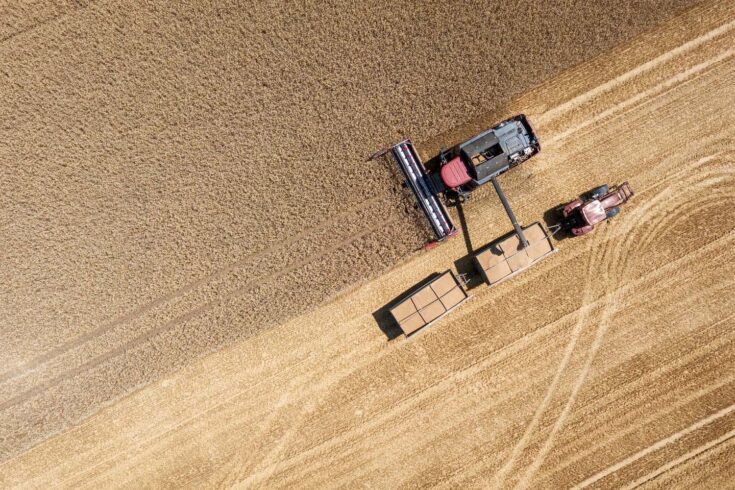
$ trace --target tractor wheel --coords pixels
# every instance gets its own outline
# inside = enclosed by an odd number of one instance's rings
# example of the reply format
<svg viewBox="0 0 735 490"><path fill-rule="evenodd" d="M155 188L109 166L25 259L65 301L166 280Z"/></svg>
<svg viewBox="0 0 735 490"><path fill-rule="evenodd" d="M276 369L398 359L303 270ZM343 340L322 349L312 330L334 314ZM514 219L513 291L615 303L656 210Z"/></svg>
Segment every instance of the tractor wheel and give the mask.
<svg viewBox="0 0 735 490"><path fill-rule="evenodd" d="M592 190L589 194L591 199L598 199L608 193L609 188L607 184L596 188Z"/></svg>
<svg viewBox="0 0 735 490"><path fill-rule="evenodd" d="M606 218L609 219L610 219L616 216L620 212L620 208L618 207L614 207L609 209L606 211Z"/></svg>

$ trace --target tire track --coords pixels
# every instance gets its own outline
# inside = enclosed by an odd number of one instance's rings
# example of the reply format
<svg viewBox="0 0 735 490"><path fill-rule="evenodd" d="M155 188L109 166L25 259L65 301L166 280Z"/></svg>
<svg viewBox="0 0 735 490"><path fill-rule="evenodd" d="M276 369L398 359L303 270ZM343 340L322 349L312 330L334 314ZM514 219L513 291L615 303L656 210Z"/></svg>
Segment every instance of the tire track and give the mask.
<svg viewBox="0 0 735 490"><path fill-rule="evenodd" d="M467 479L467 474L466 469L477 463L477 460L474 463L468 462L466 455L462 455L457 461L459 461L459 468L451 472L452 478L461 472L463 478ZM463 484L455 482L449 483L446 479L446 472L442 470L441 474L444 478L440 479L442 487L454 488ZM410 419L414 418L414 413L419 418L422 412L417 408L412 408L404 412L403 419ZM462 411L469 419L478 419L483 418L487 415L482 412L470 412L463 408ZM360 472L350 471L350 481L359 480L362 476L372 470L367 468L363 469ZM376 451L372 451L367 454L362 454L362 457L369 460L377 459L380 455L371 456ZM493 453L492 447L486 451L475 446L475 450L482 454ZM508 397L503 397L499 399L493 399L494 404L503 404ZM454 467L454 461L449 461L443 460L442 464L447 467ZM471 469L475 473L486 472L477 466ZM467 378L469 381L478 375L474 374ZM516 396L519 391L514 391L511 396ZM492 409L488 409L487 405L481 405L486 409L492 412ZM671 410L675 409L676 405L667 407ZM313 486L321 486L321 483L314 483ZM341 485L343 481L339 480L336 484ZM438 484L434 480L432 486ZM343 460L349 456L342 456ZM490 488L496 488L498 487L487 486ZM394 437L400 437L397 433ZM697 397L702 396L700 392ZM401 461L396 461L397 465ZM333 448L332 452L337 450ZM518 387L522 389L525 387ZM334 480L330 480L334 483Z"/></svg>
<svg viewBox="0 0 735 490"><path fill-rule="evenodd" d="M591 310L587 306L593 303L593 291L590 286L594 268L598 263L597 259L598 241L599 234L589 241L585 253L592 251L588 254L587 269L585 277L584 296L578 312L577 319L561 360L544 398L536 410L530 423L519 440L514 447L508 459L498 472L494 476L490 487L495 488L503 487L508 472L514 468L518 458L527 445L529 440L538 426L542 418L558 389L560 382L574 351L585 326Z"/></svg>
<svg viewBox="0 0 735 490"><path fill-rule="evenodd" d="M605 269L605 273L602 282L605 287L605 301L592 343L588 349L582 369L577 376L567 401L543 444L517 484L515 488L527 488L530 484L543 463L551 448L556 435L563 426L577 399L592 367L592 363L603 343L605 334L610 327L613 315L619 310L622 303L621 284L626 284L630 271L629 267L620 268L621 264L625 266L630 249L622 244L630 243L631 237L639 226L645 215L634 215L627 220L622 232L622 238L616 243L608 242L613 246L601 248L599 262L593 254L592 264L602 264ZM620 274L616 275L611 271L621 270ZM605 257L609 252L611 257Z"/></svg>
<svg viewBox="0 0 735 490"><path fill-rule="evenodd" d="M462 474L462 479L468 479L477 474L487 470L478 466L479 461L469 462L464 457L459 460L466 463L451 473L450 478L444 481L442 487L447 488L454 488L461 484L456 481L457 475ZM665 413L672 413L677 410L693 401L698 399L715 390L732 383L732 380L726 380L709 387L705 390L701 390L686 398L677 400L674 404L667 405L668 411ZM696 351L687 357L690 361L703 353ZM644 424L655 420L656 414L643 421ZM573 465L576 459L567 462L567 466ZM618 436L624 436L628 432L617 433ZM475 465L470 473L466 470ZM588 455L579 455L580 459ZM676 365L684 364L683 360ZM491 444L486 442L485 447ZM492 446L488 451L492 452ZM488 487L492 489L498 487ZM628 431L632 432L635 428Z"/></svg>
<svg viewBox="0 0 735 490"><path fill-rule="evenodd" d="M581 122L546 140L546 145L554 146L576 133L613 116L622 111L626 111L654 100L656 96L682 84L688 83L724 62L735 56L735 49L730 49L671 77L660 83L644 91L638 93L634 96L624 100L590 118L586 119Z"/></svg>
<svg viewBox="0 0 735 490"><path fill-rule="evenodd" d="M651 250L655 239L662 234L663 230L684 221L695 214L703 207L709 207L733 199L733 194L726 188L718 188L714 186L708 190L709 194L690 200L675 200L672 204L669 194L673 192L677 194L685 193L689 189L696 191L706 189L710 183L718 184L728 179L733 180L735 176L735 171L728 171L720 173L715 170L705 170L700 179L695 176L687 180L685 185L680 185L678 190L674 187L669 187L661 191L657 196L653 205L640 213L644 215L650 213L657 216L662 215L664 219L655 223L653 227L640 240L642 250L647 251ZM668 220L669 215L674 216L677 220ZM672 205L671 211L667 208Z"/></svg>
<svg viewBox="0 0 735 490"><path fill-rule="evenodd" d="M595 474L574 486L575 489L581 489L589 486L600 480L648 455L665 447L677 441L688 434L706 426L717 420L727 416L735 410L735 404L724 408L701 420L645 448L611 466Z"/></svg>
<svg viewBox="0 0 735 490"><path fill-rule="evenodd" d="M451 472L451 476L448 478L454 478L458 473L462 473L462 478L468 478L468 474L465 469L473 464L468 462L464 456L458 460L462 463L460 463L460 469ZM441 472L444 477L441 481L443 482L443 486L452 488L457 485L462 485L455 480L451 483L445 479L447 478L446 472ZM478 466L477 466L470 471L475 474L480 473L487 473L487 471L482 469ZM498 488L499 486L497 482L489 486L486 481L483 485L492 488ZM449 467L455 466L446 461L443 463ZM535 341L537 344L544 341L537 338ZM477 448L475 449L483 453L485 452ZM494 452L489 448L488 453ZM626 301L626 304L630 305L630 302ZM683 362L684 358L679 360Z"/></svg>
<svg viewBox="0 0 735 490"><path fill-rule="evenodd" d="M204 410L194 413L175 425L159 433L151 435L139 443L139 447L147 447L152 441L165 437L199 418L218 412L224 407L238 399L250 394L256 389L266 384L273 384L286 377L295 381L297 378L292 378L294 368L303 365L307 360L301 360L296 363L289 365L289 369L285 371L279 371L272 375L264 378L260 378L256 383L250 385L245 389L240 390L212 406ZM355 358L360 359L367 359L370 352L375 352L380 345L376 342L366 344L360 349L350 351L346 360L349 370L351 365L347 360ZM93 466L89 467L84 473L91 472L96 468L110 463L118 458L114 455L99 461ZM68 482L83 475L75 473L62 481ZM356 317L347 324L358 322L361 317ZM270 411L270 417L276 417L279 413ZM269 411L269 407L262 407L264 411ZM308 398L309 394L304 394L302 398ZM79 430L79 426L69 431ZM301 375L303 379L309 375Z"/></svg>
<svg viewBox="0 0 735 490"><path fill-rule="evenodd" d="M631 230L637 231L639 227L628 220L629 225L623 228L621 233L618 227L614 233L614 236L604 242L605 246L595 248L602 250L601 254L604 254L611 250L620 251L620 247L615 247L614 244L631 240ZM625 282L625 285L620 288L620 294L625 295L631 287L636 287L650 276L658 276L657 272L661 271L662 269L657 269L656 271L641 276ZM663 266L664 271L673 266L674 262L678 263L688 258L690 254L687 254ZM614 262L627 262L627 253L622 256L618 253ZM604 295L591 305L593 307L606 300ZM639 194L646 192L654 186L643 190ZM699 255L701 252L695 250L692 254ZM612 293L608 291L607 296L611 296L615 291ZM601 264L607 261L600 259ZM611 273L608 268L608 275ZM578 313L576 311L569 314ZM710 245L715 243L711 241ZM636 221L635 217L632 221ZM565 317L561 317L560 321ZM622 233L623 239L620 236Z"/></svg>
<svg viewBox="0 0 735 490"><path fill-rule="evenodd" d="M518 340L498 350L480 358L466 367L446 376L439 381L425 388L406 397L392 405L390 411L386 411L351 432L350 436L358 435L368 430L372 427L388 421L399 411L405 416L407 409L402 405L416 403L436 392L440 392L446 385L455 383L459 380L468 378L485 369L489 363L501 360L517 351L529 342L529 337L541 335L543 331L573 315L578 314L576 310L570 314L540 328ZM699 255L721 247L735 238L735 229L733 231L701 248L687 254L663 267L658 268L646 275L623 285L616 293L622 295L633 289L642 281L651 277L667 274L670 268L675 268L681 261L694 259ZM326 447L330 447L348 438L343 434L323 441L300 452L296 455L283 461L282 464L289 463L288 467L295 465ZM589 305L590 308L607 301L607 297L600 297L597 302Z"/></svg>
<svg viewBox="0 0 735 490"><path fill-rule="evenodd" d="M542 463L551 447L551 442L565 420L573 405L591 367L592 360L601 346L604 335L609 325L609 320L619 304L620 279L614 282L610 280L610 269L616 269L628 254L628 247L621 247L618 243L628 243L632 230L637 226L642 218L627 220L628 226L623 229L622 237L617 244L612 242L602 242L609 246L603 247L598 244L592 244L596 247L591 254L587 272L585 291L589 291L591 287L591 278L599 275L594 273L593 267L602 264L608 264L603 281L606 287L603 296L606 300L600 314L600 324L596 330L595 337L587 353L585 362L565 406L553 426L551 432L522 478L515 487L526 488ZM539 423L546 409L555 395L558 384L576 346L582 330L587 324L587 317L580 317L575 328L576 335L571 338L567 351L568 355L560 366L550 389L539 411L534 416L535 424L526 431L524 437L527 441ZM612 251L612 258L606 259L607 253Z"/></svg>
<svg viewBox="0 0 735 490"><path fill-rule="evenodd" d="M624 270L630 266L629 262L635 262L635 258L631 258L630 255L618 255L618 258L617 260L619 267L621 264ZM631 234L629 229L628 232L629 233L621 235L627 238L631 236L636 236L639 231L637 230L632 233ZM605 251L601 251L601 256L603 259L607 259L611 256ZM280 471L280 468L277 468L273 467L273 471ZM681 212L686 212L688 208L684 207ZM614 254L616 250L614 249L609 252L610 254ZM612 229L611 227L609 231L608 229L608 234L612 234ZM610 269L607 270L608 276L610 273ZM585 310L589 314L591 310ZM559 395L555 395L553 396L557 396ZM351 350L350 353L352 352ZM519 451L522 452L524 451Z"/></svg>
<svg viewBox="0 0 735 490"><path fill-rule="evenodd" d="M651 208L661 203L670 204L670 186L667 187L645 202L646 209L635 210L626 222L623 241L627 243L645 243L649 245L657 235L656 231L670 226L678 221L685 220L689 213L682 215L662 212L664 219L655 225L655 229L645 234L642 240L634 236L646 228L639 226L642 220L651 216ZM570 399L572 403L568 403L553 428L550 436L544 444L541 450L519 484L521 488L528 486L533 476L538 470L551 446L550 442L561 427L559 421L563 421L569 413L582 385L579 381L575 386ZM603 312L602 319L579 379L584 379L591 368L591 363L600 347L606 331L609 327L610 311L607 307ZM722 197L732 197L726 191L718 192L713 192L708 196L700 197L698 202L692 203L682 197L685 192L674 192L678 197L697 211L702 211L704 206L710 201L714 204L721 204ZM680 183L675 187L684 187L685 191L694 192L696 198L700 196L695 192L699 188L706 187L713 182L709 179L716 172L710 171L703 175L694 175L695 183L685 186ZM630 268L628 262L629 251L626 247L624 256L620 255L620 248L615 248L617 252L611 260L607 261L607 277L622 264L625 271ZM704 157L696 162L695 167L699 166L713 159ZM735 51L729 50L726 57L730 57ZM508 471L506 467L501 475ZM538 421L536 415L533 421ZM723 58L722 54L717 59Z"/></svg>
<svg viewBox="0 0 735 490"><path fill-rule="evenodd" d="M662 466L655 471L635 481L623 488L623 490L631 490L645 484L677 466L686 462L734 438L735 438L735 429L724 434L720 437L705 444Z"/></svg>
<svg viewBox="0 0 735 490"><path fill-rule="evenodd" d="M637 431L639 427L654 423L658 417L671 416L683 407L723 387L733 383L733 379L725 379L685 397L666 405L666 409L661 413L652 413L647 418L637 418L638 424L622 431L617 431L611 440L599 441L591 445L584 452L576 452L574 457L564 461L564 464L555 466L555 472L560 472L591 456L598 450ZM674 371L701 358L704 352L717 349L732 341L729 337L715 343L704 346L700 349L696 348L685 356L677 358L675 362L671 362L666 366L650 372L650 376L656 374L659 378L666 377ZM642 377L626 386L621 397L631 394L640 387L645 385L646 381ZM713 328L731 320L735 314L716 322L706 328Z"/></svg>
<svg viewBox="0 0 735 490"><path fill-rule="evenodd" d="M558 118L562 115L590 101L639 76L661 65L701 46L735 29L735 21L730 21L695 38L665 53L626 72L619 76L584 93L541 114L538 119L538 125L544 125Z"/></svg>
<svg viewBox="0 0 735 490"><path fill-rule="evenodd" d="M577 398L592 367L592 363L603 343L605 334L610 327L612 315L617 311L621 299L616 291L608 297L613 301L604 308L592 343L589 349L581 372L578 376L568 400L554 425L549 435L531 464L517 485L518 488L527 488L543 463L551 448L556 435L563 426ZM696 179L696 183L684 186L679 183L678 187L683 187L682 192L674 193L678 200L687 203L692 202L700 204L693 208L700 212L711 196L697 192L702 187L707 187L711 182L708 174L693 174L691 178ZM649 237L657 237L653 233L640 225L643 220L651 217L650 212L633 213L625 223L621 243L646 243ZM626 257L631 253L628 247L613 247L610 259L602 262L606 267L606 276L603 282L606 286L614 283L612 279L615 270L619 270L621 265L625 266L617 280L617 285L631 271ZM687 214L677 213L664 213L663 218L659 224L663 228L668 228L678 221L686 220ZM654 205L658 202L663 202L665 196L672 194L665 189L652 198ZM639 233L644 233L643 239L635 238ZM714 202L719 203L719 199L713 197Z"/></svg>

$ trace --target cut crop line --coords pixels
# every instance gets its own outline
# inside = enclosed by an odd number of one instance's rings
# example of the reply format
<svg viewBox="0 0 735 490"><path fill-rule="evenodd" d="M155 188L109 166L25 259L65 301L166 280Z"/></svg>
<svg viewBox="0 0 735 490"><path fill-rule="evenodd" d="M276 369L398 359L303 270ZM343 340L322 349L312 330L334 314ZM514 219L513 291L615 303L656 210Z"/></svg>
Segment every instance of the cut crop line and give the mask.
<svg viewBox="0 0 735 490"><path fill-rule="evenodd" d="M574 126L570 127L564 131L547 140L547 145L552 145L567 138L571 135L615 114L659 93L662 93L671 88L686 82L690 79L695 78L709 68L735 55L735 49L730 49L718 55L675 75L656 85L625 100Z"/></svg>
<svg viewBox="0 0 735 490"><path fill-rule="evenodd" d="M709 41L725 34L729 31L735 28L735 19L716 28L669 51L647 62L637 66L637 67L601 85L547 111L539 117L539 125L545 124L576 107L611 90L615 87L624 83L644 73L649 71L662 64L696 48Z"/></svg>
<svg viewBox="0 0 735 490"><path fill-rule="evenodd" d="M654 443L646 448L595 474L574 486L575 489L581 489L589 486L617 471L635 462L640 459L673 443L685 436L735 411L735 404L733 404L671 435Z"/></svg>
<svg viewBox="0 0 735 490"><path fill-rule="evenodd" d="M677 458L662 466L656 470L624 487L624 490L631 490L640 486L654 479L677 466L699 456L703 453L735 437L735 430L731 430L720 437L705 444Z"/></svg>

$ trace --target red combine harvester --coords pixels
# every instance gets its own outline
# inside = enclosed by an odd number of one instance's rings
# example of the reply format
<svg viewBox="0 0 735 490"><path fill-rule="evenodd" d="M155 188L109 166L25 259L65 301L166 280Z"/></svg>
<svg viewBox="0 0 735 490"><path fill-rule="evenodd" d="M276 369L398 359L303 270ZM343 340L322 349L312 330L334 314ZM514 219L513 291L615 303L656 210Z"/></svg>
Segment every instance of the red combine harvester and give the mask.
<svg viewBox="0 0 735 490"><path fill-rule="evenodd" d="M406 178L406 183L412 190L435 235L435 240L426 245L431 246L457 234L457 230L443 202L455 199L462 201L468 198L473 190L487 183L492 183L523 245L528 247L528 242L496 178L514 167L526 161L540 151L540 144L525 115L519 114L440 154L441 165L438 170L430 173L421 161L411 140L404 140L372 156L374 158L390 151Z"/></svg>
<svg viewBox="0 0 735 490"><path fill-rule="evenodd" d="M609 189L607 184L594 189L583 198L576 199L560 208L562 216L559 228L575 236L585 235L593 231L595 226L606 219L610 219L617 215L620 210L619 206L626 203L634 194L628 183L624 183Z"/></svg>

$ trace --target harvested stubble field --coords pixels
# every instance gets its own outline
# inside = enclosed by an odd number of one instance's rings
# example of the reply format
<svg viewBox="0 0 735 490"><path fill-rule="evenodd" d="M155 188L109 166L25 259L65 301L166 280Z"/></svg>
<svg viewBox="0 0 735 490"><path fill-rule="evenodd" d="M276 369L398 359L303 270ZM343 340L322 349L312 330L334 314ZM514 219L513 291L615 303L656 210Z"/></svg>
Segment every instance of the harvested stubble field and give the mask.
<svg viewBox="0 0 735 490"><path fill-rule="evenodd" d="M491 107L560 70L636 34L680 5L656 1L639 8L566 5L547 13L528 5L454 13L443 7L329 7L317 17L309 7L164 7L154 4L64 4L34 17L19 8L3 27L2 157L2 339L0 484L36 486L212 485L299 486L619 486L640 484L721 487L732 482L735 387L732 338L735 121L735 15L731 1L705 3L604 55L569 70L497 109ZM362 161L377 145L411 134L426 156L518 110L532 117L545 149L541 155L502 179L521 220L538 221L545 210L600 182L630 180L638 194L617 220L583 240L560 242L560 253L499 288L474 290L472 301L413 342L387 342L371 314L409 286L467 254L462 239L408 261L403 259L422 242L422 232L386 169ZM477 247L508 230L506 219L490 192L481 190L466 209L470 241ZM353 290L314 310L350 285Z"/></svg>

